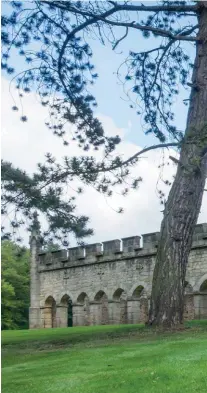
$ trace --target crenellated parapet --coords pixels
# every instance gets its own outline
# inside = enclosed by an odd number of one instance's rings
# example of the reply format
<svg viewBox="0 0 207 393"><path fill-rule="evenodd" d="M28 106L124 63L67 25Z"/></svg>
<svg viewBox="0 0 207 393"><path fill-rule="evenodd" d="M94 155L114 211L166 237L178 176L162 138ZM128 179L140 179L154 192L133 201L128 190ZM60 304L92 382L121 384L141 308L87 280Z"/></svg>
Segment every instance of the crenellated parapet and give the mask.
<svg viewBox="0 0 207 393"><path fill-rule="evenodd" d="M196 225L194 232L193 239L193 246L198 246L198 245L202 246L202 245L207 243L207 223L204 223Z"/></svg>
<svg viewBox="0 0 207 393"><path fill-rule="evenodd" d="M148 249L150 249L157 248L159 239L160 237L160 232L156 232L154 233L144 234L142 235L143 241L143 248L147 250Z"/></svg>
<svg viewBox="0 0 207 393"><path fill-rule="evenodd" d="M142 238L139 236L135 236L107 241L100 243L89 244L84 246L79 246L70 248L67 250L63 250L53 251L48 253L44 252L39 253L38 257L39 267L40 270L50 269L53 270L69 266L75 266L83 264L98 263L116 260L122 260L128 258L146 257L149 255L156 255L160 234L158 231L153 233L143 234ZM207 223L196 225L193 238L192 248L207 247Z"/></svg>

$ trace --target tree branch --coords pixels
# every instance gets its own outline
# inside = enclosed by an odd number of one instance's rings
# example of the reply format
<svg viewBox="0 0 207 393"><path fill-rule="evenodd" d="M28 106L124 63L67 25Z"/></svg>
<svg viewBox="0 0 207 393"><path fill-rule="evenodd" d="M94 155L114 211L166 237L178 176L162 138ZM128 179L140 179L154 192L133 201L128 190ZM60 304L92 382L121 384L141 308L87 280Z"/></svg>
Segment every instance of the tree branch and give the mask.
<svg viewBox="0 0 207 393"><path fill-rule="evenodd" d="M163 143L155 145L150 146L145 148L138 152L122 163L121 162L121 166L125 165L129 163L141 155L149 151L161 148L178 147L179 145L179 143L173 142L171 143ZM115 169L117 168L112 168Z"/></svg>
<svg viewBox="0 0 207 393"><path fill-rule="evenodd" d="M172 142L173 143L163 143L146 147L133 155L126 160L110 167L104 168L103 169L91 170L90 172L95 174L98 173L102 173L114 170L122 167L130 163L136 159L143 154L149 151L154 150L161 148L178 147L180 143L176 143ZM57 176L53 176L44 184L39 188L37 190L38 192L42 191L42 190L53 182L57 182L67 177L68 176L78 176L82 174L83 175L87 173L87 171L73 172L67 171ZM21 191L20 193L16 195L16 199L21 196L25 193L25 191ZM30 188L32 187L30 184Z"/></svg>
<svg viewBox="0 0 207 393"><path fill-rule="evenodd" d="M160 5L152 6L141 4L143 5L132 5L124 4L122 5L117 2L109 1L107 2L113 5L114 12L121 11L133 11L138 12L136 11L151 12L196 12L198 9L197 3L196 5ZM52 4L57 8L64 10L78 13L82 15L91 16L91 13L84 10L78 9L73 6L69 5L65 1L65 5L61 4L60 6L59 2L53 1ZM41 2L46 4L51 5L51 1L48 0L44 0Z"/></svg>
<svg viewBox="0 0 207 393"><path fill-rule="evenodd" d="M118 22L109 20L105 18L101 18L99 19L110 25L115 26L125 27L132 28L138 30L144 31L148 31L160 36L170 38L174 40L185 41L196 41L201 40L197 37L195 37L183 35L174 35L168 30L161 29L150 26L143 25L133 22L130 23L126 22ZM191 30L193 29L193 32L196 28L196 26L195 25Z"/></svg>
<svg viewBox="0 0 207 393"><path fill-rule="evenodd" d="M139 6L140 5L126 5L128 4L121 5L117 3L110 1L108 1L112 4L117 8L120 10L129 11L135 11L154 12L162 11L167 12L182 12L180 11L187 12L191 12L189 11L196 12L198 8L198 6L196 5L169 5L155 5L157 6L145 5L143 4Z"/></svg>
<svg viewBox="0 0 207 393"><path fill-rule="evenodd" d="M163 11L173 12L188 11L197 11L198 7L197 5L193 6L169 6L171 5L163 6L150 6L140 5L142 6L126 5L127 4L121 5L114 2L108 2L113 4L113 8L110 9L102 14L96 15L91 16L90 12L79 10L70 5L68 8L66 3L65 10L79 14L85 16L89 16L90 18L79 26L74 29L68 36L68 42L72 36L70 35L74 36L77 32L94 23L100 20L105 22L114 26L123 26L127 28L129 27L144 31L150 31L155 34L170 38L176 40L195 41L199 39L195 37L188 37L187 34L189 34L195 30L197 26L192 27L189 31L184 32L183 35L174 35L168 30L160 29L149 26L144 26L139 24L123 22L119 22L106 20L106 17L110 16L119 11L150 11L154 12ZM59 5L53 1L53 6L59 8ZM42 2L50 5L50 2L46 0ZM63 7L60 8L63 9Z"/></svg>
<svg viewBox="0 0 207 393"><path fill-rule="evenodd" d="M113 46L112 49L115 50L115 49L119 44L119 43L127 37L128 33L128 27L126 27L126 33L118 40L116 42Z"/></svg>

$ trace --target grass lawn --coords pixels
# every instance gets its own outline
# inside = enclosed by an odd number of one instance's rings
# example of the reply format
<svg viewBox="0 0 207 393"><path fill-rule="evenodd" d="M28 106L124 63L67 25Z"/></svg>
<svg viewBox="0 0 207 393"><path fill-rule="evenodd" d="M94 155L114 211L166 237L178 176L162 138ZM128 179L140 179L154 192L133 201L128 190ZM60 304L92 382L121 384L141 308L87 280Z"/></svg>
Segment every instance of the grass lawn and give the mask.
<svg viewBox="0 0 207 393"><path fill-rule="evenodd" d="M2 393L65 393L69 392L78 393L136 393L189 393L193 392L202 393L206 392L207 386L207 321L187 323L188 330L177 332L168 332L164 334L147 329L140 325L100 326L76 328L23 331L8 331L2 332Z"/></svg>

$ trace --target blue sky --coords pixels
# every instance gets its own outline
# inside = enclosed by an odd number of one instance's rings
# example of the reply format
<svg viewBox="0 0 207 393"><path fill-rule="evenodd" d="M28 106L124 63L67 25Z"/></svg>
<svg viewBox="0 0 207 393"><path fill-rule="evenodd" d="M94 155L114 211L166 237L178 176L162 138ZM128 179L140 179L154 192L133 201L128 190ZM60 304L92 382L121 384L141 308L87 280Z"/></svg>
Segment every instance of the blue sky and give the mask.
<svg viewBox="0 0 207 393"><path fill-rule="evenodd" d="M118 68L128 55L130 50L137 52L152 48L159 45L160 39L152 37L148 39L143 38L142 33L138 31L130 31L127 38L119 44L115 51L113 51L110 43L106 40L104 46L96 39L88 39L93 51L93 62L99 75L93 90L98 103L97 111L113 118L118 127L129 128L126 138L130 141L139 145L144 146L156 143L156 139L152 136L146 136L143 132L141 124L141 118L136 114L136 110L129 108L129 103L121 85L118 81L116 74ZM188 98L190 92L181 89L179 97L176 98L174 109L176 114L175 123L179 129L184 129L186 120L187 109L182 100ZM21 70L24 66L22 58L13 51L13 57L16 70ZM187 53L193 58L195 53L193 44L186 44ZM118 39L126 32L123 28L116 27L115 31ZM2 13L8 13L12 9L6 2L2 7ZM146 2L152 4L154 2ZM5 75L6 79L9 76Z"/></svg>
<svg viewBox="0 0 207 393"><path fill-rule="evenodd" d="M94 229L95 235L91 238L85 240L91 243L141 234L159 230L162 217L162 206L160 206L157 192L158 188L163 189L162 179L171 179L176 169L171 162L163 171L157 168L163 161L163 155L173 155L174 151L161 152L163 151L154 151L145 156L134 169L134 175L143 177L143 182L137 191L124 198L117 191L112 199L106 199L92 188L85 188L84 195L77 198L77 210L79 214L84 214L90 217L90 226ZM119 134L124 142L118 147L118 153L127 158L145 146L153 144L158 142L151 136L145 136L143 132L140 119L136 114L134 110L130 109L123 92L122 86L118 82L115 74L119 66L128 54L129 50L136 51L146 49L158 44L158 39L144 39L139 31L130 32L128 39L121 43L115 52L111 49L110 44L102 45L97 40L91 40L94 57L94 64L99 77L93 90L98 102L97 112L107 132L111 135ZM25 113L28 117L28 123L22 123L19 119L19 114L10 110L13 104L9 90L8 76L4 74L2 80L2 158L8 160L31 173L35 171L37 162L43 162L45 153L49 151L60 160L65 155L78 155L83 154L75 146L63 147L61 140L52 135L44 124L48 110L40 105L32 94L27 95L23 102ZM180 130L185 128L187 109L182 100L188 97L189 91L182 90L174 105L176 124ZM207 207L203 204L198 222L206 222L207 212ZM21 69L22 65L20 57L13 53L13 61L16 69ZM193 44L188 44L188 51L193 59L194 53ZM124 214L119 216L116 212L117 207L124 207ZM117 37L123 36L123 31L117 29ZM71 245L75 245L75 240L70 238ZM71 195L71 188L69 187L67 192ZM165 190L167 195L169 190Z"/></svg>

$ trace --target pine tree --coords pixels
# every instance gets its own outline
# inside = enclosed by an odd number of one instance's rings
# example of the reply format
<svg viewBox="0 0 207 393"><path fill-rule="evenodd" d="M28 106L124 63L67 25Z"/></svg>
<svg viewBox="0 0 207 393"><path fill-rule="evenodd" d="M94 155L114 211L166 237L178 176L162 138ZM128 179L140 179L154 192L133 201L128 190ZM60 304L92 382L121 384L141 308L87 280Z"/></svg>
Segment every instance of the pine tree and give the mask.
<svg viewBox="0 0 207 393"><path fill-rule="evenodd" d="M199 214L205 185L207 166L207 4L203 1L192 2L182 1L161 1L156 4L107 1L103 2L41 1L34 1L29 4L12 1L13 10L10 15L2 17L3 69L12 75L15 71L9 57L12 48L16 48L27 63L27 69L16 76L17 88L25 93L36 88L44 106L48 106L51 120L47 125L58 136L68 143L65 127L67 121L76 125L75 141L87 152L91 147L104 149L104 159L100 161L88 156L65 158L64 165L60 166L52 156L48 153L46 163L39 166L39 170L32 178L9 163L3 163L3 213L6 213L9 203L15 205L18 211L30 216L32 209L37 209L47 216L50 231L57 236L73 231L80 237L92 232L86 227L87 217L78 218L73 214L75 207L72 201L63 202L63 186L76 176L85 183L94 185L98 191L111 195L114 186L123 184L123 180L129 176L131 167L135 164L142 153L152 149L175 146L181 154L177 164L177 172L165 206L153 280L149 324L172 326L181 323L183 318L184 286L187 262L192 242L193 231ZM157 37L158 45L150 50L133 52L129 50L129 55L125 63L127 70L124 83L129 83L143 110L146 130L146 134L154 134L159 141L157 145L144 149L125 161L113 154L120 140L119 136L112 138L106 137L102 125L94 115L93 109L97 106L95 98L89 92L88 86L94 83L98 76L92 63L93 54L87 39L92 33L102 44L104 36L112 45L112 49L117 48L121 41L126 39L130 29L142 33L143 38ZM174 98L179 94L179 85L191 87L186 129L182 132L175 127L172 106ZM194 64L186 53L186 46L194 43L196 54ZM138 178L130 185L135 189L142 179ZM116 34L123 28L123 35L117 38ZM14 220L13 225L21 225L21 221ZM26 116L22 116L21 121L27 121ZM18 107L14 105L13 110L17 111Z"/></svg>

